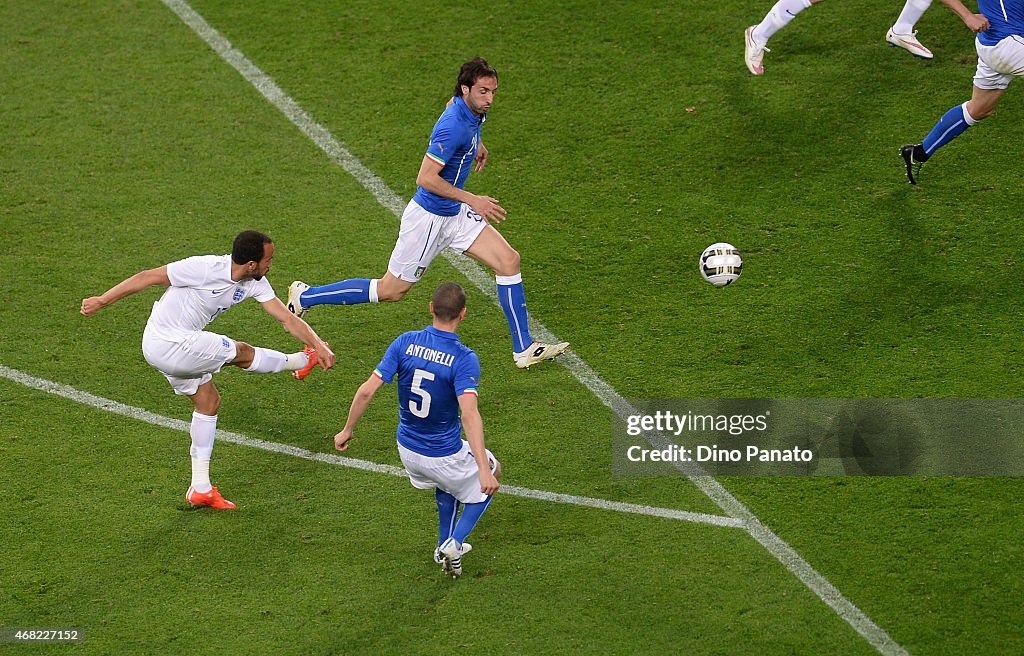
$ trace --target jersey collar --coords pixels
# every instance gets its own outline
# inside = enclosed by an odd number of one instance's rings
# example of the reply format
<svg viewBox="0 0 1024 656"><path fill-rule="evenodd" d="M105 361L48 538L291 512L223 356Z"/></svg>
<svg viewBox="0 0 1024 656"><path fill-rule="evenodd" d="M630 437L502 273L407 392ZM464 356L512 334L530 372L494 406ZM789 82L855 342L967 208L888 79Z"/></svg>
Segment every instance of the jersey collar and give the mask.
<svg viewBox="0 0 1024 656"><path fill-rule="evenodd" d="M465 120L475 125L481 125L486 119L486 113L482 116L477 116L470 110L461 97L454 97L454 103L458 108L460 113Z"/></svg>
<svg viewBox="0 0 1024 656"><path fill-rule="evenodd" d="M441 338L450 339L457 341L459 339L457 334L453 332L444 331L436 328L433 325L425 327L425 331L433 335Z"/></svg>

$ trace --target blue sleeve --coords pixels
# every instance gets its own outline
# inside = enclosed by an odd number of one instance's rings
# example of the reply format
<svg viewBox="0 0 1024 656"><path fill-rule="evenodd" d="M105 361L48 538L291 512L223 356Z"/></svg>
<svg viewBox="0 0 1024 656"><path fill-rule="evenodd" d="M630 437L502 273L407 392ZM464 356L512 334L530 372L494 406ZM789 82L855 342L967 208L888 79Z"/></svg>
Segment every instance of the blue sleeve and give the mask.
<svg viewBox="0 0 1024 656"><path fill-rule="evenodd" d="M396 339L387 349L381 361L375 369L375 373L386 383L392 383L398 371L400 358L403 349L404 339L404 335Z"/></svg>
<svg viewBox="0 0 1024 656"><path fill-rule="evenodd" d="M444 114L436 124L432 133L426 155L443 167L449 159L458 149L463 138L462 131L454 121L445 120L448 114Z"/></svg>
<svg viewBox="0 0 1024 656"><path fill-rule="evenodd" d="M456 368L455 375L455 388L456 396L466 393L471 393L478 396L478 383L480 376L480 366L479 359L475 352L469 350L464 356L459 358Z"/></svg>

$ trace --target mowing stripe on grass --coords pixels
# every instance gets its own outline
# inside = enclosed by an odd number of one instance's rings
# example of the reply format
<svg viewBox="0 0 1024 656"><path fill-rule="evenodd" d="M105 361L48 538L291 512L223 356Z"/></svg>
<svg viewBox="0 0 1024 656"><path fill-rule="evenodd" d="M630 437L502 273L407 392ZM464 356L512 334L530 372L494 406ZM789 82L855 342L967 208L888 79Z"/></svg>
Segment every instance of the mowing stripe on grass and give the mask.
<svg viewBox="0 0 1024 656"><path fill-rule="evenodd" d="M744 528L743 521L736 518L599 499L506 485L501 485L503 494L562 504L582 506L618 512L651 516L723 527ZM89 406L158 426L188 433L190 428L189 422L156 414L152 412L88 393L69 386L32 376L0 364L0 376L17 383ZM294 446L271 442L228 431L217 429L216 437L220 440L310 460L406 478L406 471L400 467L326 453L314 452Z"/></svg>
<svg viewBox="0 0 1024 656"><path fill-rule="evenodd" d="M327 154L329 158L350 174L384 206L399 218L406 204L387 184L361 163L325 128L318 123L271 79L183 0L161 0L223 59L234 68L275 107ZM712 477L681 468L694 483L725 512L731 517L742 520L753 537L878 651L886 656L900 656L908 653L786 543L758 520L755 515ZM562 364L586 387L618 415L623 418L637 413L627 401L580 358L571 354L562 355ZM493 278L475 262L446 249L443 253L446 259L488 297L497 302L497 295ZM547 328L535 321L531 321L531 331L544 341L560 342Z"/></svg>

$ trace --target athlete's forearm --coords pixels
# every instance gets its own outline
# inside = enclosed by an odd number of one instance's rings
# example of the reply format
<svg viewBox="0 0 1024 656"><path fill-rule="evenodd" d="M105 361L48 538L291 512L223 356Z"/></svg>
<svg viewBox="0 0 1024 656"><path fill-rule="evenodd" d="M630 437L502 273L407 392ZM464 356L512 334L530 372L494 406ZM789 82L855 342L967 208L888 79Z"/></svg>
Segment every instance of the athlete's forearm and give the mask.
<svg viewBox="0 0 1024 656"><path fill-rule="evenodd" d="M165 267L142 271L122 281L99 296L84 299L81 312L87 316L128 296L154 285L171 286Z"/></svg>
<svg viewBox="0 0 1024 656"><path fill-rule="evenodd" d="M100 296L101 299L107 306L127 296L131 295L149 287L159 285L170 286L170 282L166 275L166 271L161 268L143 271L136 274L116 285Z"/></svg>
<svg viewBox="0 0 1024 656"><path fill-rule="evenodd" d="M464 409L462 413L461 419L466 437L478 466L482 472L489 470L489 464L487 459L482 418L478 411Z"/></svg>
<svg viewBox="0 0 1024 656"><path fill-rule="evenodd" d="M960 17L966 23L968 18L974 14L965 6L961 0L941 0L941 2Z"/></svg>
<svg viewBox="0 0 1024 656"><path fill-rule="evenodd" d="M285 330L295 338L305 344L311 345L315 348L319 348L323 344L322 340L306 321L289 313L288 319L283 322Z"/></svg>
<svg viewBox="0 0 1024 656"><path fill-rule="evenodd" d="M372 385L372 381L367 381L360 386L355 395L351 404L343 431L352 431L358 423L368 408L376 392L376 388Z"/></svg>
<svg viewBox="0 0 1024 656"><path fill-rule="evenodd" d="M417 184L421 187L434 194L459 202L469 204L475 199L475 195L457 187L442 178L438 175L422 175L417 180Z"/></svg>

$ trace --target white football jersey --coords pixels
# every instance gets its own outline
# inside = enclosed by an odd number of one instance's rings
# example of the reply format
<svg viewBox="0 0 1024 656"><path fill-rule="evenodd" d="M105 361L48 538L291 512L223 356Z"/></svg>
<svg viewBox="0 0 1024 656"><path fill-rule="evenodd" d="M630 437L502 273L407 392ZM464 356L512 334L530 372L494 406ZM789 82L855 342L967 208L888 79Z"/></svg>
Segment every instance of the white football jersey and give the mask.
<svg viewBox="0 0 1024 656"><path fill-rule="evenodd" d="M252 297L262 303L276 298L268 279L235 281L231 280L231 255L206 255L191 257L168 264L167 271L171 285L154 305L147 326L147 331L157 337L171 341L177 341L194 332L201 331L219 314L247 298Z"/></svg>

